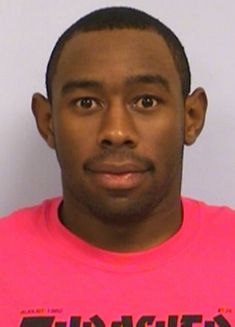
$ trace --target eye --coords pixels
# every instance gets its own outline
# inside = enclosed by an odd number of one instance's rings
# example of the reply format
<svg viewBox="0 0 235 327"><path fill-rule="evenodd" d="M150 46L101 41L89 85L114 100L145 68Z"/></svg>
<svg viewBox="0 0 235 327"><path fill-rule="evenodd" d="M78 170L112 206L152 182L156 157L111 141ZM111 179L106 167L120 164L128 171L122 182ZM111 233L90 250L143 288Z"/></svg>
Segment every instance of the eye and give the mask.
<svg viewBox="0 0 235 327"><path fill-rule="evenodd" d="M137 108L141 109L144 108L153 108L159 105L159 101L156 97L149 95L145 95L140 97L139 97L135 99L134 103L134 107Z"/></svg>
<svg viewBox="0 0 235 327"><path fill-rule="evenodd" d="M80 98L73 101L73 102L76 106L77 107L78 107L85 110L93 109L97 108L99 104L98 103L94 98L88 97L82 97L84 98Z"/></svg>

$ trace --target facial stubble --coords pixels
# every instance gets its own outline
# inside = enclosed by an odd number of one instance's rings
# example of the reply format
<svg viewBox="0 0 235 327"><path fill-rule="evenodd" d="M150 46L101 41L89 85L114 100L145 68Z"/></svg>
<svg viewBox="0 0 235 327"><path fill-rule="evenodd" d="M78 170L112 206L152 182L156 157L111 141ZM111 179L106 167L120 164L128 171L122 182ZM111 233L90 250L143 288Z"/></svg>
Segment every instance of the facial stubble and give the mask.
<svg viewBox="0 0 235 327"><path fill-rule="evenodd" d="M176 178L181 181L182 169L183 146L178 153L175 161L171 165L171 167L165 168L166 175L162 181L156 176L161 173L157 167L152 168L148 173L148 177L151 181L144 191L133 195L131 191L111 190L100 192L94 187L91 189L81 180L75 180L67 170L62 173L63 187L65 192L73 197L73 202L77 204L78 213L87 212L89 215L105 224L121 227L138 224L148 219L168 196L172 189L172 186ZM179 186L179 193L181 186L181 182Z"/></svg>

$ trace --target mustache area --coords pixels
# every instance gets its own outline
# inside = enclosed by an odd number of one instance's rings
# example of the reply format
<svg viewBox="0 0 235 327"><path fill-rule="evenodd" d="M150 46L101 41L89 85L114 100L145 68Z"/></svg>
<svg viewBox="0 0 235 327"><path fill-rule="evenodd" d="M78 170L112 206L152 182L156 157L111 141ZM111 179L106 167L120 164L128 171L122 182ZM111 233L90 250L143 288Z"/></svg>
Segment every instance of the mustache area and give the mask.
<svg viewBox="0 0 235 327"><path fill-rule="evenodd" d="M105 162L110 162L116 164L121 164L126 162L130 162L135 165L139 167L143 170L150 171L155 171L155 166L153 162L149 159L147 158L134 153L129 150L122 149L122 150L111 149L109 150L105 150L89 158L85 161L83 165L83 169L86 171L92 171L96 169L96 166Z"/></svg>

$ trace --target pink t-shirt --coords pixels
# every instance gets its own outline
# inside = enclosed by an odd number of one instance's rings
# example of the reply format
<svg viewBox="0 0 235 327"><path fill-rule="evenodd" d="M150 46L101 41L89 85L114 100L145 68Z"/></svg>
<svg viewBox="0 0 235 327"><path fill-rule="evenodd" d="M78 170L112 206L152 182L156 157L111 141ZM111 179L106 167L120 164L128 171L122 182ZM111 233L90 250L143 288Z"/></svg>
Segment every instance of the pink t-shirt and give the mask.
<svg viewBox="0 0 235 327"><path fill-rule="evenodd" d="M163 327L222 327L235 326L235 212L225 207L213 207L194 200L183 199L184 218L181 229L171 238L162 244L146 251L124 254L111 252L97 248L80 239L64 227L58 218L57 211L61 199L51 199L40 205L20 210L0 220L0 327L11 327Z"/></svg>

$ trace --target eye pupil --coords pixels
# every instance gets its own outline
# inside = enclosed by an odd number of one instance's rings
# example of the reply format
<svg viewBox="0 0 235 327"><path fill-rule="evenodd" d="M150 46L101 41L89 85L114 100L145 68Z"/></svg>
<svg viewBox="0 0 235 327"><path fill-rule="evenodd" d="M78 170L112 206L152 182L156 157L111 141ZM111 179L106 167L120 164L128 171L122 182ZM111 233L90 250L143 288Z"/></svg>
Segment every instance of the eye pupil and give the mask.
<svg viewBox="0 0 235 327"><path fill-rule="evenodd" d="M86 98L85 98L81 100L81 106L85 108L90 108L92 105L92 99Z"/></svg>
<svg viewBox="0 0 235 327"><path fill-rule="evenodd" d="M142 103L143 107L149 107L153 106L153 99L150 97L145 97L142 99Z"/></svg>

